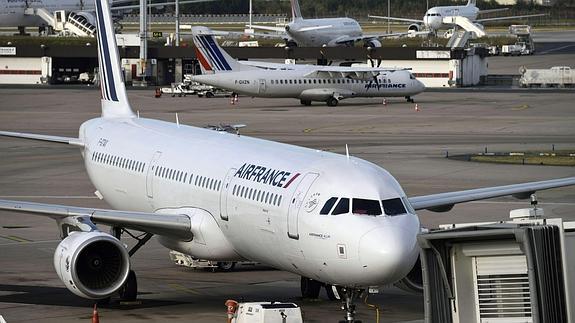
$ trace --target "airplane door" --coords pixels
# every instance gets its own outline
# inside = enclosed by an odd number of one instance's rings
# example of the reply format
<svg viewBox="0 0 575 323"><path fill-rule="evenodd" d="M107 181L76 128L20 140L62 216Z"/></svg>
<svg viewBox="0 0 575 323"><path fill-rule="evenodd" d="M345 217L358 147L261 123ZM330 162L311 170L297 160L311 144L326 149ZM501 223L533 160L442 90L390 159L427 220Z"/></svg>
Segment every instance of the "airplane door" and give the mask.
<svg viewBox="0 0 575 323"><path fill-rule="evenodd" d="M260 94L265 93L266 89L266 80L264 79L259 79L259 86L258 91Z"/></svg>
<svg viewBox="0 0 575 323"><path fill-rule="evenodd" d="M288 237L294 239L299 239L298 222L301 207L309 189L313 183L320 174L314 173L308 173L301 181L295 191L290 202L288 213Z"/></svg>
<svg viewBox="0 0 575 323"><path fill-rule="evenodd" d="M157 168L157 163L162 154L160 151L156 151L158 152L155 152L151 160L146 177L146 189L148 198L153 198L153 185L154 173L156 166Z"/></svg>
<svg viewBox="0 0 575 323"><path fill-rule="evenodd" d="M226 221L228 220L227 203L227 199L230 188L231 190L231 186L230 184L233 177L237 170L237 169L233 168L228 171L228 172L224 180L222 190L221 188L220 195L220 215L221 219Z"/></svg>

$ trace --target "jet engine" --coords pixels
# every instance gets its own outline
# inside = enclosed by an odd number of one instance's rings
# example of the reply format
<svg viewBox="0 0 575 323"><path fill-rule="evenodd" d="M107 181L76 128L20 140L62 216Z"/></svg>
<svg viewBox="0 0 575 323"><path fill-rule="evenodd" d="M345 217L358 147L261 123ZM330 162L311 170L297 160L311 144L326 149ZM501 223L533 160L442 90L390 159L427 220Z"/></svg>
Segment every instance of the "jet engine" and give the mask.
<svg viewBox="0 0 575 323"><path fill-rule="evenodd" d="M95 26L96 24L96 20L95 16L91 13L90 12L80 11L81 12L77 12L76 14L85 18L90 24Z"/></svg>
<svg viewBox="0 0 575 323"><path fill-rule="evenodd" d="M109 234L97 231L91 232L73 232L63 240L59 244L54 255L54 266L59 277L69 290L80 297L91 299L100 299L108 297L122 287L128 276L130 269L130 259L125 246L117 239Z"/></svg>
<svg viewBox="0 0 575 323"><path fill-rule="evenodd" d="M364 47L368 47L375 48L382 47L382 45L380 41L376 39L368 39L370 40L366 40L364 44Z"/></svg>
<svg viewBox="0 0 575 323"><path fill-rule="evenodd" d="M403 278L394 284L397 287L405 291L419 294L423 293L423 283L421 262L419 256L417 261L409 273Z"/></svg>
<svg viewBox="0 0 575 323"><path fill-rule="evenodd" d="M412 23L414 24L410 24L408 28L408 32L418 32L422 30L422 25L417 23Z"/></svg>

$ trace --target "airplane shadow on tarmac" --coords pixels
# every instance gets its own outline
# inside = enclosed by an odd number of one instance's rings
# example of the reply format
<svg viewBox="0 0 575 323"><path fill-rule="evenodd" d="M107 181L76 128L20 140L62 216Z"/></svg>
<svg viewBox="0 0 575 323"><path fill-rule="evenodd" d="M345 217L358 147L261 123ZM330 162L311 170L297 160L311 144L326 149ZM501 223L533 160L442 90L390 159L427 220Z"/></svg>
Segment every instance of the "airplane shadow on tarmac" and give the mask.
<svg viewBox="0 0 575 323"><path fill-rule="evenodd" d="M84 308L93 306L95 300L84 299L74 295L65 288L42 286L14 285L0 285L0 303L8 303L29 304L74 307L80 307ZM140 299L136 302L130 303L121 303L114 299L108 304L98 306L112 309L125 310L129 310L141 308L149 308L184 304L187 302L180 302L164 300L158 300Z"/></svg>

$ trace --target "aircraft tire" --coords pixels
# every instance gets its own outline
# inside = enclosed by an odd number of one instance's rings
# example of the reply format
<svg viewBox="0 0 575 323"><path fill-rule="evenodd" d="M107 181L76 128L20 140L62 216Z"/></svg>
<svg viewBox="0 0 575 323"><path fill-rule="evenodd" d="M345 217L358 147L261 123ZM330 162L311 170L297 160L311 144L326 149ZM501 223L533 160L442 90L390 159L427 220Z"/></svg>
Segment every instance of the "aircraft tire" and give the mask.
<svg viewBox="0 0 575 323"><path fill-rule="evenodd" d="M224 272L229 272L233 270L235 266L235 262L231 262L218 262L217 265L218 270Z"/></svg>
<svg viewBox="0 0 575 323"><path fill-rule="evenodd" d="M126 281L123 286L119 289L120 298L124 301L133 301L137 299L137 288L138 290L137 282L137 278L135 272L132 270L130 270Z"/></svg>
<svg viewBox="0 0 575 323"><path fill-rule="evenodd" d="M320 290L321 292L322 283L302 276L300 285L301 289L302 298L315 299L319 298Z"/></svg>
<svg viewBox="0 0 575 323"><path fill-rule="evenodd" d="M330 97L326 102L328 106L334 107L337 106L338 102L338 100L336 98L332 97Z"/></svg>
<svg viewBox="0 0 575 323"><path fill-rule="evenodd" d="M214 97L214 94L211 92L207 92L205 95L206 98L210 98Z"/></svg>
<svg viewBox="0 0 575 323"><path fill-rule="evenodd" d="M302 100L304 99L300 100L300 103L305 106L311 106L312 103L311 100Z"/></svg>

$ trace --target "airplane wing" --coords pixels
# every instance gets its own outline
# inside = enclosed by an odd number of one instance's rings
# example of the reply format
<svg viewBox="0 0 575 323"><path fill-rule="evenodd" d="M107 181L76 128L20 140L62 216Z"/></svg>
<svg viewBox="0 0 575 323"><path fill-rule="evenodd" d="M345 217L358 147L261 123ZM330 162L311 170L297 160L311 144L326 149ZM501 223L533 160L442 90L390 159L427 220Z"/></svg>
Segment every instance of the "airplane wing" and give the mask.
<svg viewBox="0 0 575 323"><path fill-rule="evenodd" d="M501 20L520 19L534 17L546 16L549 14L533 14L529 15L511 16L502 17L488 18L481 19L477 19L476 22L482 23L480 22L496 21Z"/></svg>
<svg viewBox="0 0 575 323"><path fill-rule="evenodd" d="M284 27L277 27L258 25L246 25L246 27L253 29L258 29L263 30L272 31L280 33L285 33L286 31Z"/></svg>
<svg viewBox="0 0 575 323"><path fill-rule="evenodd" d="M414 23L424 23L424 21L422 20L405 18L391 17L386 16L368 15L369 18L381 19L398 21Z"/></svg>
<svg viewBox="0 0 575 323"><path fill-rule="evenodd" d="M303 27L299 29L292 29L293 32L305 32L319 30L331 28L334 26L332 25L323 25L321 26L313 26Z"/></svg>
<svg viewBox="0 0 575 323"><path fill-rule="evenodd" d="M445 212L451 210L455 204L472 201L511 195L518 198L527 198L536 191L566 186L575 185L575 177L517 184L501 186L483 188L460 191L435 194L408 198L414 209L418 210L425 209L436 212Z"/></svg>
<svg viewBox="0 0 575 323"><path fill-rule="evenodd" d="M304 75L304 77L331 78L349 78L363 80L370 80L379 75L386 72L391 73L397 70L404 70L399 68L382 68L360 67L349 67L327 66L319 69L314 69Z"/></svg>
<svg viewBox="0 0 575 323"><path fill-rule="evenodd" d="M94 223L121 227L145 232L188 240L192 238L191 223L190 219L187 215L169 214L160 214L141 212L133 212L105 209L87 208L71 206L51 204L6 200L0 200L0 210L33 214L51 217L56 220L76 216L87 216Z"/></svg>
<svg viewBox="0 0 575 323"><path fill-rule="evenodd" d="M16 132L0 131L0 136L12 137L30 139L35 140L52 142L73 145L83 147L84 143L78 138L55 136L37 134L25 133Z"/></svg>
<svg viewBox="0 0 575 323"><path fill-rule="evenodd" d="M510 9L508 8L499 8L497 9L491 9L479 10L478 14L485 14L499 12L506 11Z"/></svg>
<svg viewBox="0 0 575 323"><path fill-rule="evenodd" d="M139 9L141 5L125 5L123 6L114 6L110 9L114 11L119 10L124 10ZM151 3L146 6L151 7L157 7L170 6L174 6L175 2L173 1L171 2ZM198 3L216 1L214 0L183 0L178 2L180 5L183 4Z"/></svg>

